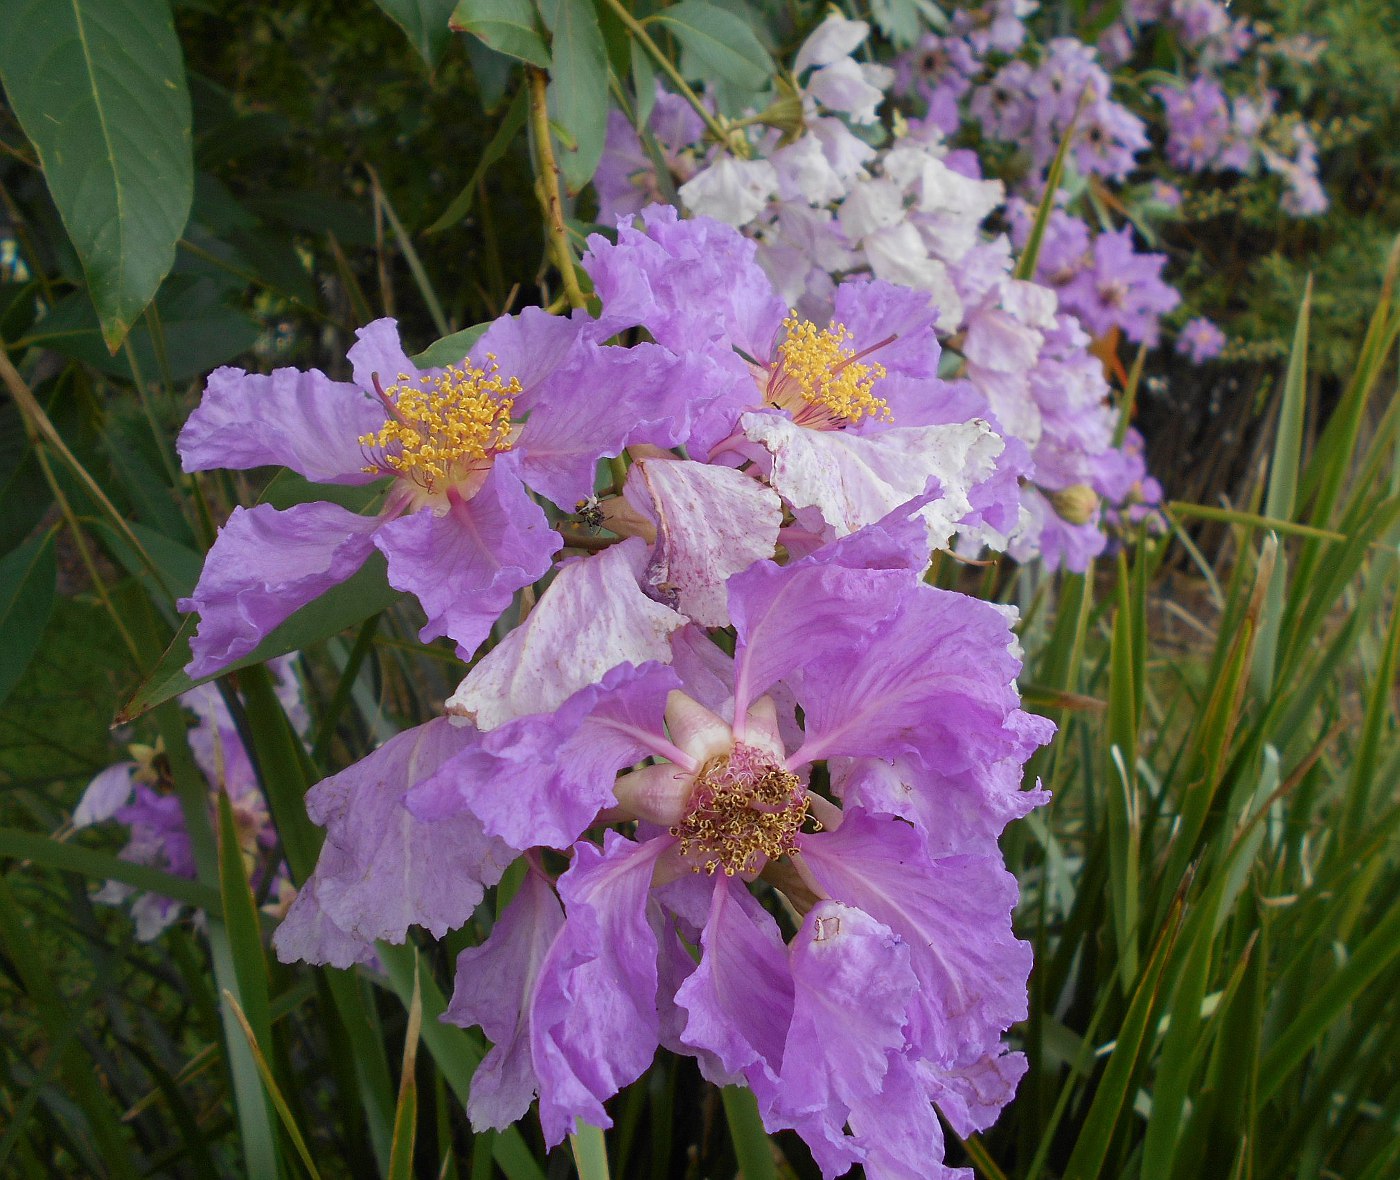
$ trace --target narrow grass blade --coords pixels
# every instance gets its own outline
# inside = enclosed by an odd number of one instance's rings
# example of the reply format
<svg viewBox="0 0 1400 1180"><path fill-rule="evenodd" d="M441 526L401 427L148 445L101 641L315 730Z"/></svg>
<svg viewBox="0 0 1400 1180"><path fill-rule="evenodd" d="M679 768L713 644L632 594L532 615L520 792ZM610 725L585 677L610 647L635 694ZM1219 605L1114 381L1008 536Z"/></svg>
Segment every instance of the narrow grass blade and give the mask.
<svg viewBox="0 0 1400 1180"><path fill-rule="evenodd" d="M93 880L115 880L192 905L217 917L223 912L219 892L203 884L97 851L36 834L0 827L0 856L30 862L63 871L78 873Z"/></svg>
<svg viewBox="0 0 1400 1180"><path fill-rule="evenodd" d="M415 1072L418 1048L422 1026L422 1005L419 961L415 958L414 987L408 1018L389 1170L389 1180L412 1180L418 1105L418 1092Z"/></svg>
<svg viewBox="0 0 1400 1180"><path fill-rule="evenodd" d="M601 1129L584 1124L578 1131L570 1136L570 1144L579 1180L610 1180L605 1138Z"/></svg>
<svg viewBox="0 0 1400 1180"><path fill-rule="evenodd" d="M754 1095L746 1087L726 1086L721 1091L724 1109L741 1172L746 1180L776 1180L777 1176L773 1145L763 1127Z"/></svg>
<svg viewBox="0 0 1400 1180"><path fill-rule="evenodd" d="M229 1006L245 1037L263 1083L290 1139L312 1180L319 1180L319 1172L303 1136L270 1069L247 1017L235 998L227 989L222 992L225 1003Z"/></svg>
<svg viewBox="0 0 1400 1180"><path fill-rule="evenodd" d="M423 1017L421 1038L459 1102L465 1107L469 1097L472 1074L484 1055L479 1040L461 1029L439 1020L446 1007L446 1001L431 977L424 975L420 981ZM544 1173L517 1128L512 1127L492 1136L492 1150L496 1163L510 1180L544 1180ZM412 1002L417 954L411 946L391 946L380 942L377 949L391 987L407 1008Z"/></svg>
<svg viewBox="0 0 1400 1180"><path fill-rule="evenodd" d="M1308 277L1295 326L1294 336L1284 383L1265 503L1265 515L1275 519L1292 520L1298 485L1306 394L1308 334L1312 295L1312 279Z"/></svg>
<svg viewBox="0 0 1400 1180"><path fill-rule="evenodd" d="M1087 88L1080 98L1075 114L1066 129L1047 173L1044 193L1036 211L1030 234L1015 267L1014 278L1028 280L1034 277L1039 254L1050 215L1055 207L1057 194L1068 149L1075 133L1079 116L1088 101L1089 93Z"/></svg>

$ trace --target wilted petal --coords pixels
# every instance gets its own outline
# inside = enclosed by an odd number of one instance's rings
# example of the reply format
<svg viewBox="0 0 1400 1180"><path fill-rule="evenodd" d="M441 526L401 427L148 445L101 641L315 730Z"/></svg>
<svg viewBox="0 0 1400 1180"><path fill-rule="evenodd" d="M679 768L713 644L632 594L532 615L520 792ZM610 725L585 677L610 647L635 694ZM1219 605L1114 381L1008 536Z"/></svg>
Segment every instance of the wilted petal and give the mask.
<svg viewBox="0 0 1400 1180"><path fill-rule="evenodd" d="M777 193L779 186L778 172L770 162L762 159L741 161L725 153L707 168L699 172L678 189L678 194L692 216L712 218L729 226L744 226L755 218Z"/></svg>
<svg viewBox="0 0 1400 1180"><path fill-rule="evenodd" d="M971 489L997 472L996 460L1005 445L985 422L887 429L865 437L848 432L807 430L778 413L745 413L740 424L747 438L764 446L774 456L770 481L782 497L797 508L817 508L838 538L876 521L924 492L931 478L937 481L943 495L922 509L931 548L947 547L956 531L958 522L972 510Z"/></svg>
<svg viewBox="0 0 1400 1180"><path fill-rule="evenodd" d="M403 794L475 741L476 734L440 718L396 736L362 760L311 788L305 799L309 817L328 831L313 877L321 909L338 927L360 942L402 942L410 925L424 925L436 938L465 923L481 899L485 886L495 884L515 853L485 833L473 816L463 814L425 824L403 807Z"/></svg>
<svg viewBox="0 0 1400 1180"><path fill-rule="evenodd" d="M358 438L381 429L387 416L379 402L355 385L333 381L320 372L282 368L269 375L251 374L232 367L221 367L209 375L202 400L181 429L176 445L185 471L285 466L317 483L363 484L381 477L379 472L365 473L366 459Z"/></svg>
<svg viewBox="0 0 1400 1180"><path fill-rule="evenodd" d="M454 640L463 659L470 657L517 591L544 576L562 542L537 504L529 497L508 455L497 458L481 489L467 502L451 496L449 510L441 516L430 507L384 525L374 541L387 558L390 585L417 596L429 619L418 637L425 642L444 635Z"/></svg>
<svg viewBox="0 0 1400 1180"><path fill-rule="evenodd" d="M369 557L380 522L377 518L360 516L329 502L295 504L282 512L264 503L251 509L236 507L214 541L192 596L177 603L182 612L198 611L202 619L191 643L193 658L185 670L193 678L207 677L252 651L276 626L331 587L349 578Z"/></svg>
<svg viewBox="0 0 1400 1180"><path fill-rule="evenodd" d="M825 66L851 54L869 35L869 26L866 22L847 19L832 11L803 43L799 50L793 65L793 75L799 75L812 66Z"/></svg>
<svg viewBox="0 0 1400 1180"><path fill-rule="evenodd" d="M656 525L657 538L644 577L655 593L692 620L706 626L728 625L725 584L729 576L774 553L781 521L781 507L777 494L751 477L730 468L688 461L646 460L632 465L626 487L627 500Z"/></svg>
<svg viewBox="0 0 1400 1180"><path fill-rule="evenodd" d="M965 1138L990 1126L1013 1097L1018 1084L1028 1067L1025 1054L1006 1052L1004 1048L978 1058L968 1065L944 1069L928 1063L922 1063L917 1067L927 1091L958 1135Z"/></svg>
<svg viewBox="0 0 1400 1180"><path fill-rule="evenodd" d="M332 921L321 906L317 892L317 880L313 874L298 892L287 914L273 935L273 946L280 961L287 963L301 961L318 965L328 965L343 969L375 960L373 943L348 934Z"/></svg>
<svg viewBox="0 0 1400 1180"><path fill-rule="evenodd" d="M639 585L646 564L646 545L635 537L594 556L565 562L529 617L477 663L447 702L448 712L468 718L484 732L519 717L555 710L578 689L600 682L608 671L620 665L670 661L669 635L687 622L683 616L643 595Z"/></svg>

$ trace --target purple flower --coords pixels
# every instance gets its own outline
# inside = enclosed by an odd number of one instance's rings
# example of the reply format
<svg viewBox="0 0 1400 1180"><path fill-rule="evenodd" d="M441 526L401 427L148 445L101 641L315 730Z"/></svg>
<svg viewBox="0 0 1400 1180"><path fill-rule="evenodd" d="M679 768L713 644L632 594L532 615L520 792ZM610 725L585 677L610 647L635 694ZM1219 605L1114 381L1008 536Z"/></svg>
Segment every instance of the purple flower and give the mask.
<svg viewBox="0 0 1400 1180"><path fill-rule="evenodd" d="M1116 326L1131 340L1151 346L1157 342L1160 317L1179 303L1180 293L1159 278L1167 257L1156 254L1138 254L1134 248L1132 227L1125 226L1119 231L1101 234L1093 240L1093 269L1081 272L1060 290L1062 307L1078 316L1090 334L1100 337Z"/></svg>
<svg viewBox="0 0 1400 1180"><path fill-rule="evenodd" d="M1219 355L1225 346L1226 338L1224 334L1215 324L1205 317L1196 317L1185 324L1179 333L1176 343L1176 352L1186 356L1195 364L1200 364Z"/></svg>
<svg viewBox="0 0 1400 1180"><path fill-rule="evenodd" d="M584 263L603 302L602 321L610 331L641 324L662 347L676 351L702 350L710 369L702 405L693 407L691 432L685 442L691 455L733 466L748 462L797 513L812 512L828 536L843 537L922 494L934 479L942 494L925 508L931 546L945 545L972 507L969 491L997 475L1004 446L984 422L961 420L959 402L936 376L939 348L933 329L934 310L926 295L878 281L845 282L833 292L834 319L824 328L787 309L754 259L754 244L710 219L677 220L674 210L658 207L644 211L642 229L623 226L616 245L594 236Z"/></svg>
<svg viewBox="0 0 1400 1180"><path fill-rule="evenodd" d="M1174 166L1192 171L1202 171L1219 163L1222 150L1232 131L1230 108L1224 92L1214 80L1205 75L1197 75L1185 89L1164 85L1154 88L1154 92L1163 104L1168 122L1167 157ZM1232 166L1237 157L1231 153Z"/></svg>
<svg viewBox="0 0 1400 1180"><path fill-rule="evenodd" d="M408 804L428 825L468 812L507 844L564 847L593 822L637 821L635 838L608 831L601 846L577 841L555 898L535 859L525 885L483 946L464 952L448 1020L484 1026L496 1044L475 1076L470 1111L477 1126L503 1126L521 1116L536 1093L547 1143L558 1143L580 1120L611 1126L603 1103L644 1071L659 1044L696 1057L710 1080L750 1084L770 1131L792 1126L810 1143L827 1176L863 1162L873 1176L910 1168L936 1175L941 1144L933 1102L964 1131L987 1124L1009 1097L1022 1066L1001 1044L1006 1027L1024 1017L1029 948L1010 933L1016 883L1001 866L995 842L1003 824L1043 801L1043 793L1019 791L1019 768L1051 728L1017 707L1015 647L1003 609L923 585L924 526L909 513L861 531L785 568L762 562L729 579L729 610L739 636L733 661L688 631L675 633L676 667L620 668L568 699L555 714L511 719L409 791ZM785 933L750 890L778 888L803 918ZM827 762L832 798L814 790L811 768ZM646 754L655 764L629 771Z"/></svg>
<svg viewBox="0 0 1400 1180"><path fill-rule="evenodd" d="M116 763L93 777L73 813L73 826L78 829L114 819L129 828L129 838L118 858L158 868L172 875L192 880L197 876L192 846L179 797L172 793L162 748L135 744L130 747L133 760ZM239 844L256 887L272 872L278 898L289 884L284 866L270 864L268 855L278 842L254 767L221 694L213 685L204 685L182 695L179 702L199 718L188 734L193 756L210 784L210 811L215 814L219 791L228 794ZM155 893L142 893L130 908L139 940L151 941L178 918L183 903ZM298 733L304 733L308 720L289 657L271 663L277 693ZM94 899L107 904L119 904L138 891L117 881L108 881Z"/></svg>
<svg viewBox="0 0 1400 1180"><path fill-rule="evenodd" d="M561 542L525 486L568 506L592 491L595 461L641 439L670 446L678 428L672 420L684 395L661 375L674 359L651 346L603 349L594 342L592 321L560 318L529 309L494 322L465 361L444 368L418 369L403 355L392 320L381 320L361 329L350 353L354 383L333 382L320 373L282 369L266 377L224 367L210 376L203 400L181 432L178 445L186 471L281 464L316 482L352 485L390 479L377 515L361 516L328 501L235 510L210 552L194 594L179 605L202 615L192 646L191 676L207 676L246 654L294 611L355 572L376 547L386 556L390 584L416 595L428 618L422 640L448 635L468 657L515 592L544 575Z"/></svg>

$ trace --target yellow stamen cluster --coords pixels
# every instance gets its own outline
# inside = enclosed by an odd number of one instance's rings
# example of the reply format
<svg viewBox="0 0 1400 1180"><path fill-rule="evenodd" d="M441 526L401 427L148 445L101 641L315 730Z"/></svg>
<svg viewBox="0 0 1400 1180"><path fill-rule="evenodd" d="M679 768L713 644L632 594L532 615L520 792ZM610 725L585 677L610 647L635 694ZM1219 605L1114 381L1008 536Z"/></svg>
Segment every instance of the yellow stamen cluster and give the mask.
<svg viewBox="0 0 1400 1180"><path fill-rule="evenodd" d="M827 425L836 426L859 422L866 415L891 420L892 416L885 400L872 394L873 385L887 374L879 363L867 364L857 361L855 349L847 345L851 335L845 325L833 322L826 329L818 329L812 321L800 320L795 310L784 321L786 336L778 348L779 358L769 384L770 402L792 411L801 420L801 406L791 404L793 391L799 394L801 401L835 419Z"/></svg>
<svg viewBox="0 0 1400 1180"><path fill-rule="evenodd" d="M382 450L382 464L365 469L376 472L385 466L415 481L429 492L440 492L461 478L466 466L510 447L511 417L515 397L522 391L517 378L502 379L494 356L488 356L486 368L477 368L468 361L447 367L440 375L412 378L403 372L384 395L391 417L377 433L361 436L360 444Z"/></svg>
<svg viewBox="0 0 1400 1180"><path fill-rule="evenodd" d="M739 743L732 752L711 758L698 773L685 820L669 829L679 840L681 855L697 861L696 869L712 875L722 869L728 877L758 869L760 858L775 859L796 849L795 839L807 817L808 801L798 778L753 748Z"/></svg>

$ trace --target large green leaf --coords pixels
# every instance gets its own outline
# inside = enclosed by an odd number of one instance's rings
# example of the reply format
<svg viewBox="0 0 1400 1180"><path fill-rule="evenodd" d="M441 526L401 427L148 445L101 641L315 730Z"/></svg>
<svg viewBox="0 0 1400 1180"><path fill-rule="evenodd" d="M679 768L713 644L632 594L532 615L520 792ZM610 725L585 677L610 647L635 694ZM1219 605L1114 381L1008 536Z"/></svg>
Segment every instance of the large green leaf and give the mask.
<svg viewBox="0 0 1400 1180"><path fill-rule="evenodd" d="M592 0L542 0L541 11L552 33L552 65L548 94L549 117L571 141L558 144L557 158L565 183L575 193L591 180L601 158L607 125L609 67L606 49Z"/></svg>
<svg viewBox="0 0 1400 1180"><path fill-rule="evenodd" d="M378 5L403 31L430 69L434 68L449 42L451 33L447 22L453 10L455 0L375 0Z"/></svg>
<svg viewBox="0 0 1400 1180"><path fill-rule="evenodd" d="M777 71L775 65L750 25L737 15L701 0L682 0L682 2L657 13L654 19L668 27L687 51L722 79L746 90L762 90Z"/></svg>
<svg viewBox="0 0 1400 1180"><path fill-rule="evenodd" d="M114 352L173 265L176 245L189 215L193 193L190 103L180 49L167 0L0 0L0 76L15 114L36 150L57 209L82 261L107 347Z"/></svg>
<svg viewBox="0 0 1400 1180"><path fill-rule="evenodd" d="M0 702L15 687L38 648L53 608L57 569L52 532L47 532L16 549L0 560L0 631L6 638L0 646Z"/></svg>
<svg viewBox="0 0 1400 1180"><path fill-rule="evenodd" d="M451 15L450 27L455 30L470 33L492 50L546 69L551 67L550 55L536 26L534 5L528 0L459 0Z"/></svg>

